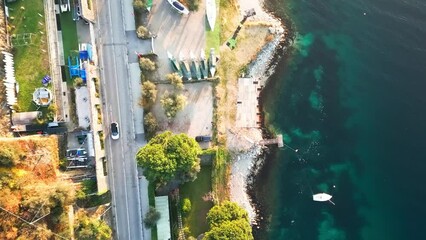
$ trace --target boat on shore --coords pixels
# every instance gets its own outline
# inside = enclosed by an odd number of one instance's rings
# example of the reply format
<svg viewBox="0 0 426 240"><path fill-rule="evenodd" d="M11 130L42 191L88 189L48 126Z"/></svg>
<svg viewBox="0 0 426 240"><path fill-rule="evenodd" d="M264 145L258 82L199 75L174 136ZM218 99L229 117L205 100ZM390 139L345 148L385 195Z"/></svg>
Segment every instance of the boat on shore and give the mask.
<svg viewBox="0 0 426 240"><path fill-rule="evenodd" d="M192 80L191 73L189 66L185 59L183 54L181 53L180 52L179 58L180 64L180 68L182 72L183 77L187 79L188 81Z"/></svg>
<svg viewBox="0 0 426 240"><path fill-rule="evenodd" d="M192 77L194 77L198 80L201 80L201 75L200 68L193 53L191 51L190 55L191 59L191 69Z"/></svg>
<svg viewBox="0 0 426 240"><path fill-rule="evenodd" d="M210 27L211 31L215 31L214 30L216 19L217 14L216 11L216 1L214 0L206 0L206 15L208 23Z"/></svg>
<svg viewBox="0 0 426 240"><path fill-rule="evenodd" d="M187 15L189 14L189 11L183 4L176 0L167 0L172 7L177 11L182 14Z"/></svg>
<svg viewBox="0 0 426 240"><path fill-rule="evenodd" d="M175 71L178 75L182 77L181 69L179 64L175 57L168 51L167 50L167 55L171 62L172 67L173 71Z"/></svg>
<svg viewBox="0 0 426 240"><path fill-rule="evenodd" d="M208 66L207 61L205 55L204 49L201 49L200 58L200 69L202 76L202 78L206 79L207 77L208 79Z"/></svg>

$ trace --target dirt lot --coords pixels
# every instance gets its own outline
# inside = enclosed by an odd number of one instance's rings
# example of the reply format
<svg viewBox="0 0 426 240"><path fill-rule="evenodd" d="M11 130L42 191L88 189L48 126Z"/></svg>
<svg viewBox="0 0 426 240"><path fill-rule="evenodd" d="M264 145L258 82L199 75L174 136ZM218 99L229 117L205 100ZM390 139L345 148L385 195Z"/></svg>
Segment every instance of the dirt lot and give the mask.
<svg viewBox="0 0 426 240"><path fill-rule="evenodd" d="M166 90L170 93L174 91L172 86L168 84L157 84L157 90L158 90L156 103L153 105L152 111L156 117L160 127L160 131L170 130L175 133L184 133L194 137L198 135L207 135L211 136L212 132L213 99L212 92L212 86L211 82L204 82L190 83L185 84L185 88L182 92L187 98L187 104L185 108L177 114L173 120L168 120L161 106L160 99Z"/></svg>

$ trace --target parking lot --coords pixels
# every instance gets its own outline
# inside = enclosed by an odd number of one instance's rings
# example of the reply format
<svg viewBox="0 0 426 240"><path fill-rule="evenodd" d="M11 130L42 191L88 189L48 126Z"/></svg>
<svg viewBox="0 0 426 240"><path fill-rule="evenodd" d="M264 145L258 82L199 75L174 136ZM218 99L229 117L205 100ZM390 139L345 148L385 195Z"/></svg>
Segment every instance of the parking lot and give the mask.
<svg viewBox="0 0 426 240"><path fill-rule="evenodd" d="M185 133L190 136L195 137L200 135L211 136L212 132L213 102L213 96L211 82L199 82L193 83L185 84L185 89L182 93L187 97L187 105L182 111L178 112L175 118L169 121L165 115L160 102L161 97L167 89L168 92L173 92L173 88L171 85L161 84L157 85L158 94L155 105L153 107L153 112L157 118L161 131L169 130L175 133ZM203 148L208 146L208 143L202 143L200 144Z"/></svg>
<svg viewBox="0 0 426 240"><path fill-rule="evenodd" d="M159 74L162 76L172 71L167 55L168 50L174 57L178 59L180 54L187 59L189 59L191 51L198 59L203 48L204 48L206 40L205 30L206 26L205 9L204 1L200 1L199 10L196 12L192 12L188 15L182 15L172 8L167 1L158 1L153 7L148 22L148 27L151 32L157 36L154 41L155 48L155 52L158 56L161 63L159 67Z"/></svg>

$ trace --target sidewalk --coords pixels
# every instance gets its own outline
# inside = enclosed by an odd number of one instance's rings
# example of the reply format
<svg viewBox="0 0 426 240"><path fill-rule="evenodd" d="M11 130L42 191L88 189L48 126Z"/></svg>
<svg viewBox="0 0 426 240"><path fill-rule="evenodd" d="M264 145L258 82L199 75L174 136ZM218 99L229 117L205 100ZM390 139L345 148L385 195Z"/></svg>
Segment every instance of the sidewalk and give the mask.
<svg viewBox="0 0 426 240"><path fill-rule="evenodd" d="M151 50L151 45L137 38L135 30L136 29L133 9L132 0L123 0L123 13L124 27L126 32L128 67L130 82L130 89L133 96L130 96L133 110L133 118L135 129L135 144L134 152L135 156L139 148L145 146L146 142L144 134L143 118L144 114L143 108L139 106L138 102L141 96L141 89L140 78L141 72L138 61L137 56L135 52L142 53L149 53ZM148 188L148 182L144 176L141 168L138 167L140 204L142 218L144 218L149 209ZM144 240L151 240L151 229L147 228L143 223L143 232Z"/></svg>

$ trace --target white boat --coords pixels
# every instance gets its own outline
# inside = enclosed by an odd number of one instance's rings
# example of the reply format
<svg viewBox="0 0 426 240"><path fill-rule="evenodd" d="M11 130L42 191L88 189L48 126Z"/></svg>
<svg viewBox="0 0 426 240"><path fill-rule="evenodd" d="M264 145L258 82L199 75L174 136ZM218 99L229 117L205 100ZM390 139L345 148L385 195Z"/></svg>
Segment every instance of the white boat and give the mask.
<svg viewBox="0 0 426 240"><path fill-rule="evenodd" d="M180 13L186 15L190 14L189 13L189 11L183 4L176 0L167 0L172 7Z"/></svg>
<svg viewBox="0 0 426 240"><path fill-rule="evenodd" d="M324 202L328 201L334 205L335 205L331 200L332 196L326 193L317 193L319 194L314 194L313 196L313 200L316 201L320 202Z"/></svg>
<svg viewBox="0 0 426 240"><path fill-rule="evenodd" d="M216 19L216 1L214 0L206 0L206 14L208 23L210 27L211 31L215 31L214 30Z"/></svg>

